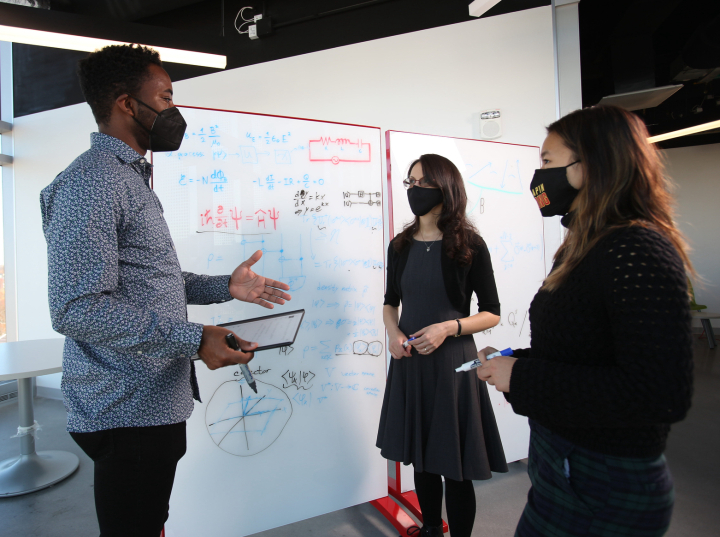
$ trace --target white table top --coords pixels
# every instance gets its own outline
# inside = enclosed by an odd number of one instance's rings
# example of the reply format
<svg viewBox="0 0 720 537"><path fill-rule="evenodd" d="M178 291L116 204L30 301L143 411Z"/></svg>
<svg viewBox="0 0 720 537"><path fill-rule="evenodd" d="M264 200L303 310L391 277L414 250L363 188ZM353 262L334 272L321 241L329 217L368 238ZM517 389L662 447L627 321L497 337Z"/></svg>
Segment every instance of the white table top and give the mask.
<svg viewBox="0 0 720 537"><path fill-rule="evenodd" d="M716 313L705 310L701 310L699 311L692 311L692 317L699 319L715 319L720 318L720 313Z"/></svg>
<svg viewBox="0 0 720 537"><path fill-rule="evenodd" d="M64 342L62 338L34 340L15 342L0 343L0 381L32 377L61 372Z"/></svg>

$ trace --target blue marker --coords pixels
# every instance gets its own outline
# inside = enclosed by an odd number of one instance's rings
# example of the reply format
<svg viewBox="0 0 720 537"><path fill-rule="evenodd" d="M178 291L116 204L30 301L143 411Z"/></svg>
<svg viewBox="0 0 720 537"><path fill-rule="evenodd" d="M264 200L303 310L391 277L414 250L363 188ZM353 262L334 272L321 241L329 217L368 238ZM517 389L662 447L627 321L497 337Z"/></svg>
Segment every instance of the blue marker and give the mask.
<svg viewBox="0 0 720 537"><path fill-rule="evenodd" d="M418 338L414 337L411 337L401 345L406 349L410 344L409 342L414 340Z"/></svg>
<svg viewBox="0 0 720 537"><path fill-rule="evenodd" d="M456 368L456 372L463 372L470 371L474 369L483 365L479 358L464 364L458 368ZM513 351L510 347L501 351L496 352L486 356L486 360L488 360L498 356L509 356L513 354Z"/></svg>
<svg viewBox="0 0 720 537"><path fill-rule="evenodd" d="M498 351L487 356L486 355L486 359L491 359L498 356L509 356L513 354L513 350L510 348L508 348L501 351Z"/></svg>

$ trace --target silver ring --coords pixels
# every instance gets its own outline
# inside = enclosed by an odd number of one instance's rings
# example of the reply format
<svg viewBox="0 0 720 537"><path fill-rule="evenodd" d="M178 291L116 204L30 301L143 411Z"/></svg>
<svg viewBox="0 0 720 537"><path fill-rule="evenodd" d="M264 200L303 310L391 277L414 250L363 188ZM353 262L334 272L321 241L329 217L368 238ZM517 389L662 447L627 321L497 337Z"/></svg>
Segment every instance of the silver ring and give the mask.
<svg viewBox="0 0 720 537"><path fill-rule="evenodd" d="M424 352L428 352L427 351L429 347L425 347L424 350Z"/></svg>

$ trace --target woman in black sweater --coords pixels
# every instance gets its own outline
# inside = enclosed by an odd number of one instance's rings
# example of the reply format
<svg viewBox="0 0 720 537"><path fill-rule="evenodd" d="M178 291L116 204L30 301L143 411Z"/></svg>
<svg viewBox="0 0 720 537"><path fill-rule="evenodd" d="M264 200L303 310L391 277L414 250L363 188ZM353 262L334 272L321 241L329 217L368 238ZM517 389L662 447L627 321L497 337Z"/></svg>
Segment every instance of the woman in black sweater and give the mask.
<svg viewBox="0 0 720 537"><path fill-rule="evenodd" d="M542 151L543 168L536 172L531 188L544 216L567 214L562 219L569 232L555 257L555 265L530 306L531 348L514 351L513 357L484 358L496 349L488 347L477 354L484 363L477 375L505 393L515 412L530 417L531 437L528 470L533 485L515 535L664 535L669 525L675 494L663 453L671 423L683 420L690 406L692 390L692 359L689 302L685 273L693 273L684 242L672 219L671 198L656 149L647 142L648 132L639 117L618 108L599 106L571 113L550 126Z"/></svg>
<svg viewBox="0 0 720 537"><path fill-rule="evenodd" d="M391 243L388 249L387 282L383 313L392 359L389 370L376 444L385 458L414 466L415 488L425 525L417 532L422 537L442 537L442 476L445 476L445 495L449 526L453 537L470 537L474 523L476 504L472 480L489 479L492 471L507 472L507 466L486 385L473 375L458 375L454 369L474 359L477 351L472 334L495 326L499 320L500 307L489 253L486 245L466 218L466 195L462 178L455 164L440 155L422 155L412 166L405 182L410 206L416 217ZM470 316L470 302L473 292L478 298L478 313ZM398 318L398 307L402 301L402 316Z"/></svg>

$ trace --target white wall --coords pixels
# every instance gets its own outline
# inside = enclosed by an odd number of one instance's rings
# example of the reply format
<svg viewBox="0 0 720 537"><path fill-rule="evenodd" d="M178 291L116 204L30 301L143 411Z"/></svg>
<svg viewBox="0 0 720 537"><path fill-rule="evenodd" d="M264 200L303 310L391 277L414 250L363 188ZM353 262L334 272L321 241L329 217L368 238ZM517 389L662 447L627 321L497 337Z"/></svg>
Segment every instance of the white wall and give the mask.
<svg viewBox="0 0 720 537"><path fill-rule="evenodd" d="M676 196L677 202L677 223L692 247L691 259L698 274L706 280L704 286L697 282L693 282L697 302L708 306L709 311L720 312L720 209L718 205L720 201L720 144L671 149L664 151L668 172L677 184ZM713 326L720 326L719 320L713 320ZM699 326L699 320L694 323Z"/></svg>
<svg viewBox="0 0 720 537"><path fill-rule="evenodd" d="M555 119L555 98L551 8L545 7L362 43L181 81L174 85L177 104L301 117L377 126L390 129L478 139L480 110L495 107L501 108L504 134L500 141L540 146L544 138L544 127ZM89 133L96 129L88 107L82 104L16 119L14 128L17 223L18 320L20 340L57 337L50 325L47 301L47 260L39 207L39 192L76 157L89 147ZM59 387L59 375L38 378L39 386Z"/></svg>

